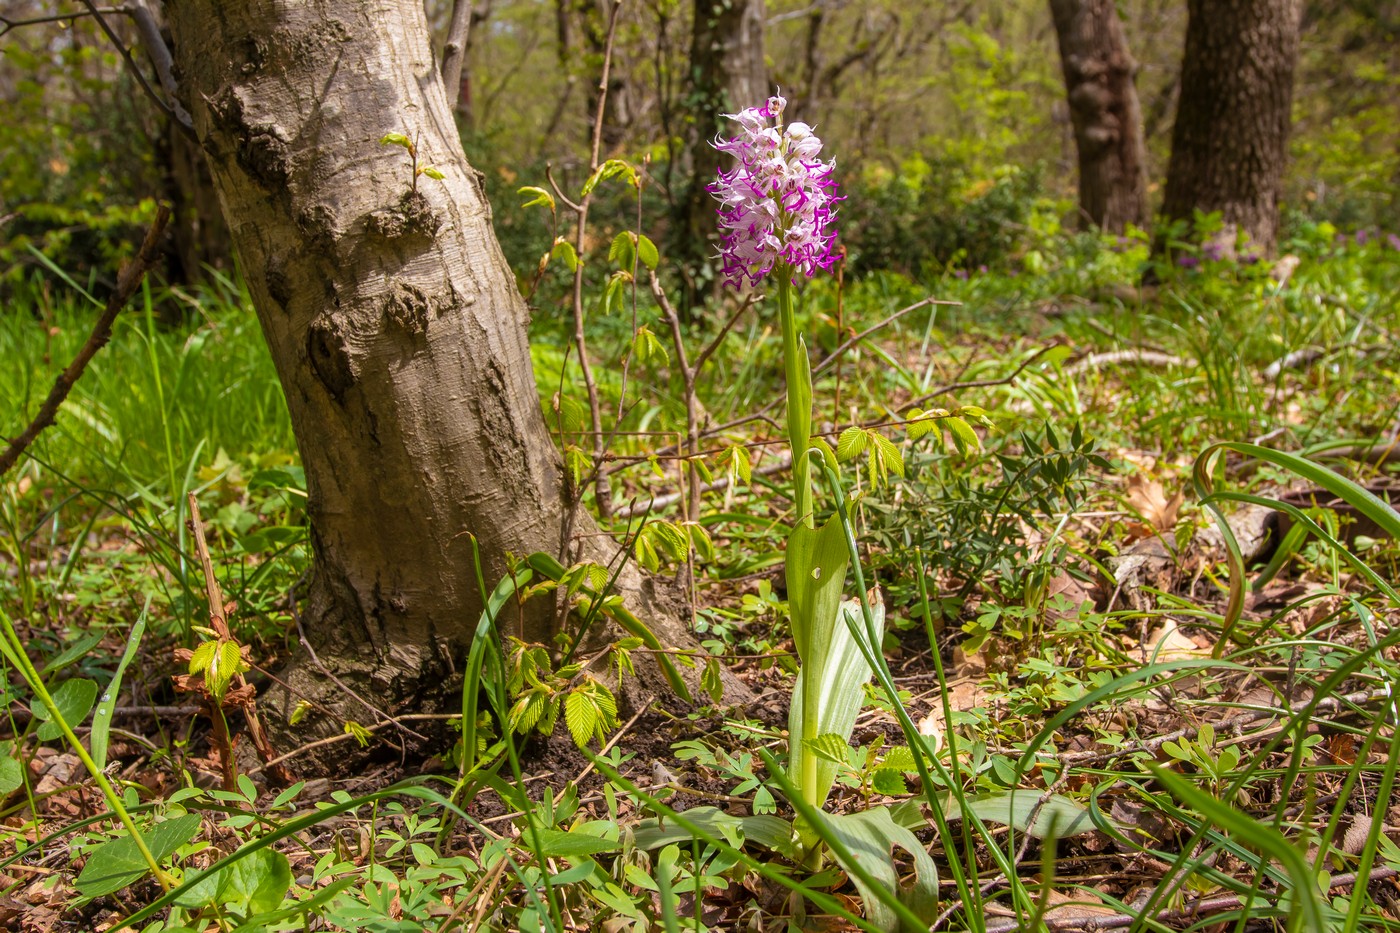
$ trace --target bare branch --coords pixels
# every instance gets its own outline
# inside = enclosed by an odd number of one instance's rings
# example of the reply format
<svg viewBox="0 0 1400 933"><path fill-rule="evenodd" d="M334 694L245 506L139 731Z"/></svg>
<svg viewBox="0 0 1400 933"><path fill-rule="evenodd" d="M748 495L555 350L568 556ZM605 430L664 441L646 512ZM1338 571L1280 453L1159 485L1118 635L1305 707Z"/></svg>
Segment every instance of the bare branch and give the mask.
<svg viewBox="0 0 1400 933"><path fill-rule="evenodd" d="M171 117L186 135L192 139L196 139L190 115L173 99L169 104L157 94L127 48L121 41L101 11L89 0L81 0L121 56L128 69L146 94L160 109ZM170 55L156 29L155 38L167 61ZM140 19L130 9L116 11L133 15L145 40L145 32ZM152 18L148 26L154 30L155 26ZM175 84L171 76L171 88ZM160 53L154 53L157 58Z"/></svg>
<svg viewBox="0 0 1400 933"><path fill-rule="evenodd" d="M44 16L23 20L14 20L0 14L0 38L12 30L23 27L53 23L66 23L70 26L77 19L94 15L98 12L112 14L117 14L125 12L122 8L104 8L99 11L76 11L69 13Z"/></svg>
<svg viewBox="0 0 1400 933"><path fill-rule="evenodd" d="M462 73L465 60L472 19L473 5L472 0L455 0L452 12L442 58L441 71L447 94L449 107L455 110L459 99Z"/></svg>

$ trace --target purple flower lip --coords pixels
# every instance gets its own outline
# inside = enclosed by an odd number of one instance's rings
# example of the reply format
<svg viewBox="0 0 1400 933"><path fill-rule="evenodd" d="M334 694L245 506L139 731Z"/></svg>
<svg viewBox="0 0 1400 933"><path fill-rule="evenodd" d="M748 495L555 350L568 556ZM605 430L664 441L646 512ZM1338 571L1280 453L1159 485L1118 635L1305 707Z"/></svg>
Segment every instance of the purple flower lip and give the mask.
<svg viewBox="0 0 1400 933"><path fill-rule="evenodd" d="M738 288L746 282L755 286L779 264L811 277L819 270L829 271L837 258L834 204L843 199L835 195L834 163L819 160L822 142L804 122L781 123L786 100L775 95L762 106L727 115L739 125L739 135L712 143L718 151L734 156L739 163L729 171L720 170L717 181L706 188L718 199L722 270L726 283Z"/></svg>

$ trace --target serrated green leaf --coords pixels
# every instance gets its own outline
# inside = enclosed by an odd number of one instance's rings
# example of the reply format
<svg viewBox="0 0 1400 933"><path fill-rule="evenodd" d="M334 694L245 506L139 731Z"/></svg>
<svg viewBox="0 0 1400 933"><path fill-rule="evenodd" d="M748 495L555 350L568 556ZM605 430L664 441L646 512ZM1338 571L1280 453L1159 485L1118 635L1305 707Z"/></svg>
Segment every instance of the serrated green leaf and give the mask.
<svg viewBox="0 0 1400 933"><path fill-rule="evenodd" d="M557 238L551 250L551 256L562 259L571 272L576 272L581 264L576 251L573 245L562 238Z"/></svg>
<svg viewBox="0 0 1400 933"><path fill-rule="evenodd" d="M372 737L372 733L367 728L355 721L347 720L344 725L343 732L353 736L362 748L368 746Z"/></svg>
<svg viewBox="0 0 1400 933"><path fill-rule="evenodd" d="M843 766L848 764L848 752L850 748L848 741L843 736L832 733L827 733L808 740L804 743L806 750L826 761L832 762Z"/></svg>
<svg viewBox="0 0 1400 933"><path fill-rule="evenodd" d="M949 429L959 453L965 455L972 451L980 450L981 446L980 440L974 429L963 419L956 417L950 417L944 420Z"/></svg>
<svg viewBox="0 0 1400 933"><path fill-rule="evenodd" d="M508 723L512 732L525 733L540 724L549 698L543 690L533 689L520 696L510 710L508 717Z"/></svg>
<svg viewBox="0 0 1400 933"><path fill-rule="evenodd" d="M883 752L882 761L882 767L892 768L902 772L912 772L917 771L917 765L912 750L906 746L893 746Z"/></svg>
<svg viewBox="0 0 1400 933"><path fill-rule="evenodd" d="M188 667L189 674L194 675L205 671L214 660L218 649L218 642L211 640L200 643L192 653Z"/></svg>
<svg viewBox="0 0 1400 933"><path fill-rule="evenodd" d="M654 242L644 235L640 235L637 241L637 252L639 260L650 270L655 270L659 264L659 252Z"/></svg>
<svg viewBox="0 0 1400 933"><path fill-rule="evenodd" d="M902 454L897 445L878 432L871 432L871 440L873 444L873 450L878 452L878 458L880 462L880 471L882 479L888 472L900 477L904 477L904 464Z"/></svg>
<svg viewBox="0 0 1400 933"><path fill-rule="evenodd" d="M747 449L740 445L731 445L721 452L717 462L728 475L732 487L740 480L746 484L752 483L752 465Z"/></svg>
<svg viewBox="0 0 1400 933"><path fill-rule="evenodd" d="M836 451L836 459L840 462L847 462L863 453L867 448L869 441L868 431L858 426L853 426L844 430L839 436Z"/></svg>
<svg viewBox="0 0 1400 933"><path fill-rule="evenodd" d="M542 204L546 205L551 212L555 211L556 203L552 194L543 188L531 186L526 186L518 189L517 194L532 194L532 199L522 204L522 209Z"/></svg>
<svg viewBox="0 0 1400 933"><path fill-rule="evenodd" d="M76 678L65 681L51 692L51 697L63 721L73 730L80 725L94 705L98 692L98 685L94 680ZM41 723L35 734L40 741L50 741L58 738L64 733L59 723L51 720L49 707L40 702L35 702L31 708L34 721Z"/></svg>
<svg viewBox="0 0 1400 933"><path fill-rule="evenodd" d="M608 256L609 262L615 263L620 268L629 271L634 268L636 260L636 253L634 241L634 234L629 231L622 231L615 236L610 246Z"/></svg>
<svg viewBox="0 0 1400 933"><path fill-rule="evenodd" d="M646 325L639 328L634 336L633 351L639 361L645 363L659 357L663 361L663 365L669 365L669 353L660 339Z"/></svg>
<svg viewBox="0 0 1400 933"><path fill-rule="evenodd" d="M293 709L288 719L289 725L297 725L304 720L305 717L314 706L309 700L300 700Z"/></svg>
<svg viewBox="0 0 1400 933"><path fill-rule="evenodd" d="M882 767L875 770L871 777L871 787L875 793L886 796L901 796L908 794L908 788L904 776L900 770L888 767Z"/></svg>
<svg viewBox="0 0 1400 933"><path fill-rule="evenodd" d="M116 892L148 874L149 868L134 839L127 833L100 845L89 854L87 861L74 884L79 893L86 898L96 898ZM186 814L157 824L141 836L151 854L158 862L164 861L180 847L191 840L199 829L201 818L198 814Z"/></svg>
<svg viewBox="0 0 1400 933"><path fill-rule="evenodd" d="M693 546L698 557L703 561L712 561L715 556L715 551L712 538L704 526L697 523L688 523L687 526Z"/></svg>
<svg viewBox="0 0 1400 933"><path fill-rule="evenodd" d="M587 197L601 181L624 174L635 187L637 179L636 171L630 164L622 160L610 159L601 164L590 176L585 182L581 191L583 197Z"/></svg>
<svg viewBox="0 0 1400 933"><path fill-rule="evenodd" d="M633 553L637 560L639 565L653 574L659 570L660 558L655 547L651 541L651 537L640 532L634 539Z"/></svg>
<svg viewBox="0 0 1400 933"><path fill-rule="evenodd" d="M600 713L586 688L581 686L570 692L566 697L564 713L566 725L576 745L583 749L598 729Z"/></svg>

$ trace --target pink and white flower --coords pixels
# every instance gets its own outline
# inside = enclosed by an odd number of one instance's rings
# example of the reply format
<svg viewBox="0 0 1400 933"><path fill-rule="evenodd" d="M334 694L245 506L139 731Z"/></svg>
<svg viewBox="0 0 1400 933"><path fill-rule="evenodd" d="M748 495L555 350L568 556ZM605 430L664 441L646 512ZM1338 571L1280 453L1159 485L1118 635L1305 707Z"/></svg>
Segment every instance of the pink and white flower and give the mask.
<svg viewBox="0 0 1400 933"><path fill-rule="evenodd" d="M746 281L755 285L776 267L786 267L779 274L802 273L811 278L819 270L829 271L836 258L835 203L842 199L835 194L834 163L820 160L822 142L806 123L794 122L783 127L782 114L787 101L776 95L761 106L727 116L739 123L740 133L732 138L715 140L716 150L736 156L738 163L731 171L720 170L718 180L707 188L719 202L723 273L727 282L737 288Z"/></svg>

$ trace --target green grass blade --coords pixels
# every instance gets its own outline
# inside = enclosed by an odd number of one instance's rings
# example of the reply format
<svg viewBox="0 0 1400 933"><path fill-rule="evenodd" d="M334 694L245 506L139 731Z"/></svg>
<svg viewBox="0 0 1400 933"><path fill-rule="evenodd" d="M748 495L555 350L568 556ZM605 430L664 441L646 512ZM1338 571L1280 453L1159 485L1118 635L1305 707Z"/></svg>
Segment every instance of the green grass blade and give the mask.
<svg viewBox="0 0 1400 933"><path fill-rule="evenodd" d="M121 683L125 670L135 655L144 632L151 599L148 595L145 604L129 635L122 655L111 680L102 694L93 715L89 742L91 754L99 769L105 769L112 717L120 692Z"/></svg>
<svg viewBox="0 0 1400 933"><path fill-rule="evenodd" d="M1188 806L1197 811L1211 823L1230 833L1256 850L1275 859L1283 866L1292 884L1290 892L1292 906L1289 925L1290 933L1324 933L1325 926L1316 877L1309 869L1300 851L1275 828L1258 822L1200 789L1185 778L1150 762L1148 767L1161 785Z"/></svg>

